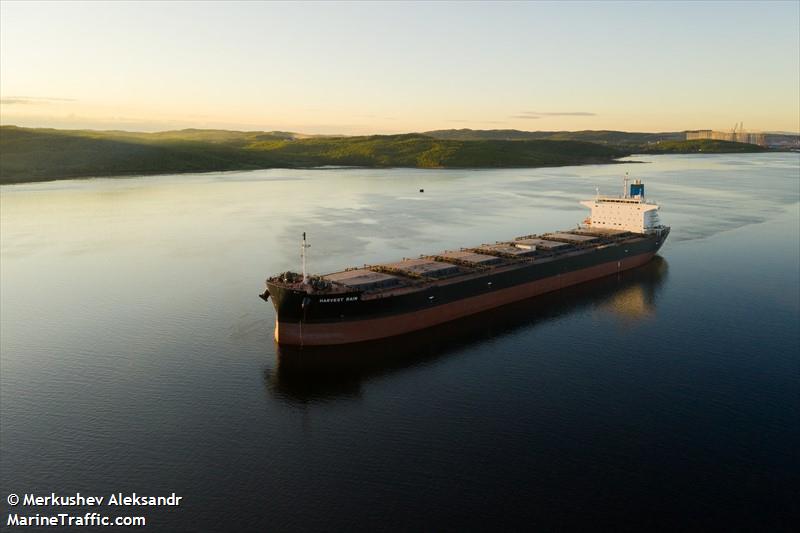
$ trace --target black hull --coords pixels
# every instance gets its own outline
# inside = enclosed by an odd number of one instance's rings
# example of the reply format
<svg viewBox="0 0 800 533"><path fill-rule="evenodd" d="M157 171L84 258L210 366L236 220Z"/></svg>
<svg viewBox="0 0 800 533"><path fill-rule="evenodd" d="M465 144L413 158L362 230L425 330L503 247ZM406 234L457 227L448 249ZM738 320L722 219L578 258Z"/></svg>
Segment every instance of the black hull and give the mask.
<svg viewBox="0 0 800 533"><path fill-rule="evenodd" d="M668 234L666 230L659 234L647 235L602 247L592 248L532 262L526 262L457 278L431 283L416 290L402 291L398 294L364 294L357 291L338 293L305 291L301 288L288 288L269 281L266 288L276 310L276 340L281 343L300 345L342 344L374 339L424 328L462 316L607 275L640 265L649 260L661 247Z"/></svg>

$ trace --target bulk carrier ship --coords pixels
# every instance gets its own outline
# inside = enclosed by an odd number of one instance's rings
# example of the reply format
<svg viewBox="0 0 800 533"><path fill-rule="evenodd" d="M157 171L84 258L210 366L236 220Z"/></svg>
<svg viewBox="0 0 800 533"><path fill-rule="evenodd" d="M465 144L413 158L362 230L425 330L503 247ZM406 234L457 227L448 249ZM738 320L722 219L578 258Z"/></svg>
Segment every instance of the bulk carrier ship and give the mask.
<svg viewBox="0 0 800 533"><path fill-rule="evenodd" d="M267 279L265 292L259 296L266 301L271 298L276 311L275 341L284 345L317 346L355 343L405 334L473 314L643 265L656 254L668 236L670 228L661 224L658 215L659 206L645 199L644 184L638 179L629 186L626 176L622 196L598 196L580 203L592 212L576 229L520 237L510 240L389 263L349 269L321 276L307 276L305 263L308 246L304 232L301 248L303 274L288 272Z"/></svg>

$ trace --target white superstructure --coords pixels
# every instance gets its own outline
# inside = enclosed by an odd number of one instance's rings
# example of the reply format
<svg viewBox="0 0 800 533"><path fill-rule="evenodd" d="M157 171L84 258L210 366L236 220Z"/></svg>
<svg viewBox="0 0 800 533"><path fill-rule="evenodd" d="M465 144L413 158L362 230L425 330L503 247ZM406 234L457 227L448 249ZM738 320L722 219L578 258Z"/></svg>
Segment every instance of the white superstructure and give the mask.
<svg viewBox="0 0 800 533"><path fill-rule="evenodd" d="M644 192L644 184L638 179L628 189L626 176L623 196L618 197L598 196L592 200L582 201L581 204L591 209L591 215L583 222L588 228L597 229L625 231L637 233L650 233L660 231L662 227L658 214L659 206L654 203L646 202Z"/></svg>

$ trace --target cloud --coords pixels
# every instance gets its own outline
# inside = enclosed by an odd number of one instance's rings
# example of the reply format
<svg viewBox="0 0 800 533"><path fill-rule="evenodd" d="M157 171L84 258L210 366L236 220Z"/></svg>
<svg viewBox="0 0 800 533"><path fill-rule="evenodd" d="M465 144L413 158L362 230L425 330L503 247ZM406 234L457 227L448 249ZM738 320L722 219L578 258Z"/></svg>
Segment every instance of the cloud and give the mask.
<svg viewBox="0 0 800 533"><path fill-rule="evenodd" d="M20 96L11 96L0 99L0 104L5 105L27 105L48 104L56 102L71 102L76 100L67 98L39 97Z"/></svg>
<svg viewBox="0 0 800 533"><path fill-rule="evenodd" d="M523 119L538 119L543 117L566 116L596 116L596 113L591 112L579 111L546 112L526 111L522 111L519 115L514 115L510 118Z"/></svg>

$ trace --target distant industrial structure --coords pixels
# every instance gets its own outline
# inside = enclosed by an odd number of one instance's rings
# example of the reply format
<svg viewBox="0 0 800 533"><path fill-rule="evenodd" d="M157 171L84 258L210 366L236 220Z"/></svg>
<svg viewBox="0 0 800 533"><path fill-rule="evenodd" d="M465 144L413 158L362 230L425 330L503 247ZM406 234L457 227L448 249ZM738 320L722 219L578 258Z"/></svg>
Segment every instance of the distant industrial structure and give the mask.
<svg viewBox="0 0 800 533"><path fill-rule="evenodd" d="M728 132L709 130L702 130L686 131L686 140L709 139L753 144L761 146L766 146L766 141L764 133L754 133L746 132L743 127L743 123L738 123Z"/></svg>

